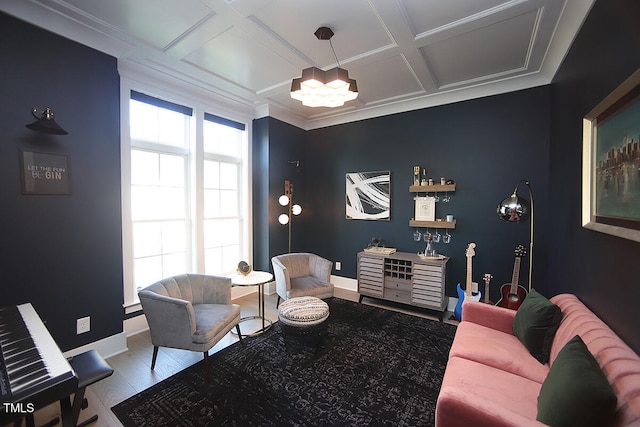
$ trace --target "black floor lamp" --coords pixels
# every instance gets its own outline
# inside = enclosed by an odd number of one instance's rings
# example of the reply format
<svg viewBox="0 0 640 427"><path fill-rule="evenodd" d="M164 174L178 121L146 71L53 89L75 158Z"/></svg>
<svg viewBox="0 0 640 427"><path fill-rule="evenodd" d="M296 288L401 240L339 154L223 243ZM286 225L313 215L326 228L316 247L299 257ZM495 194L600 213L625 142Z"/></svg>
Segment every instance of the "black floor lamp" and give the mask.
<svg viewBox="0 0 640 427"><path fill-rule="evenodd" d="M529 257L529 269L528 288L531 292L532 281L533 259L534 233L534 203L531 185L529 180L521 179L518 183L512 195L506 198L499 203L497 209L497 213L500 219L507 222L526 222L530 217L530 234ZM523 198L517 195L518 186L523 183L528 187L530 202Z"/></svg>

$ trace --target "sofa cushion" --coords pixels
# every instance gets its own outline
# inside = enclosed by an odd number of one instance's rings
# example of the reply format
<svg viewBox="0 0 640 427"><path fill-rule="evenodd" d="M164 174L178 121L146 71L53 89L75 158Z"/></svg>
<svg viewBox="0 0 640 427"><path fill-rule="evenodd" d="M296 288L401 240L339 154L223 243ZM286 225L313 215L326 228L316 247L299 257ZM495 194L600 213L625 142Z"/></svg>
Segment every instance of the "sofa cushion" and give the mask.
<svg viewBox="0 0 640 427"><path fill-rule="evenodd" d="M288 292L288 298L291 298L305 296L313 296L319 298L327 298L333 296L333 285L313 276L301 276L303 277L291 278L291 288Z"/></svg>
<svg viewBox="0 0 640 427"><path fill-rule="evenodd" d="M552 303L546 298L533 289L531 290L518 310L515 316L513 324L513 333L525 346L534 357L541 363L547 363L549 360L552 342L556 332L562 319L562 313L559 307Z"/></svg>
<svg viewBox="0 0 640 427"><path fill-rule="evenodd" d="M540 426L539 422L535 421L536 411L536 398L539 393L541 384L490 366L457 357L449 358L436 406L435 421L435 427L472 427Z"/></svg>
<svg viewBox="0 0 640 427"><path fill-rule="evenodd" d="M503 332L465 320L460 323L456 331L455 339L450 350L449 357L459 357L471 360L509 372L542 384L549 370L548 365L539 363L531 355L525 346L512 334ZM467 305L472 303L464 303Z"/></svg>
<svg viewBox="0 0 640 427"><path fill-rule="evenodd" d="M616 410L616 396L601 368L580 337L576 335L563 348L559 353L552 366L546 379L542 385L538 399L538 409L537 420L555 427L571 426L594 427L603 427L611 424Z"/></svg>
<svg viewBox="0 0 640 427"><path fill-rule="evenodd" d="M198 344L205 344L217 341L221 338L220 335L225 335L240 319L240 306L235 304L231 305L221 304L195 304L193 308L196 320L196 329L192 336L193 343Z"/></svg>

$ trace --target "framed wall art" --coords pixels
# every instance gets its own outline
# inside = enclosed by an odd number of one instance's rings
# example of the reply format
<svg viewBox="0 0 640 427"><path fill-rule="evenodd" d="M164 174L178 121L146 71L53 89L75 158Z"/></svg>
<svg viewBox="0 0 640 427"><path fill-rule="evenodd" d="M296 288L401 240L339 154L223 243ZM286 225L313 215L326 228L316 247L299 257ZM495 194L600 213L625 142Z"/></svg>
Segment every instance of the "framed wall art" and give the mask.
<svg viewBox="0 0 640 427"><path fill-rule="evenodd" d="M638 70L595 107L583 120L583 192L582 223L583 227L597 231L640 242L640 70Z"/></svg>
<svg viewBox="0 0 640 427"><path fill-rule="evenodd" d="M390 171L379 171L375 172L368 172L346 173L346 219L374 220L390 220L390 193L391 175Z"/></svg>
<svg viewBox="0 0 640 427"><path fill-rule="evenodd" d="M52 154L20 150L20 155L21 175L22 193L26 195L67 195L71 194L70 187L70 181L68 159L67 155Z"/></svg>

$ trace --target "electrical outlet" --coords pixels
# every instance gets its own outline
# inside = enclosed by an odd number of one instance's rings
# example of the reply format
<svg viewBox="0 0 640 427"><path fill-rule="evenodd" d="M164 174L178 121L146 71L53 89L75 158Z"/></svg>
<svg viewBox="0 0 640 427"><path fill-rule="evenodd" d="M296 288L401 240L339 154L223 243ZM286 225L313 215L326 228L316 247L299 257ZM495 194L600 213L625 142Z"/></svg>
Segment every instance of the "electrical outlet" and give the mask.
<svg viewBox="0 0 640 427"><path fill-rule="evenodd" d="M341 263L342 262L338 261L335 263L335 267L336 271L340 271L341 269Z"/></svg>
<svg viewBox="0 0 640 427"><path fill-rule="evenodd" d="M91 331L90 330L90 316L89 316L77 319L77 335Z"/></svg>

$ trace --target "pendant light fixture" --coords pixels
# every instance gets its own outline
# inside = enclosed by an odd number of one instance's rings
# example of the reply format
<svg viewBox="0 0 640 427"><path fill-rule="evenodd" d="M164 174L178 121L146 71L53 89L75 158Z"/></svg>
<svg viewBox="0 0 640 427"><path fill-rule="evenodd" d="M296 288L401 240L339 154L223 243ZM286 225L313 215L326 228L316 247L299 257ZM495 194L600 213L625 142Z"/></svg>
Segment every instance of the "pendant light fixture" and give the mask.
<svg viewBox="0 0 640 427"><path fill-rule="evenodd" d="M321 27L316 30L315 35L319 40L329 40L333 52L338 66L330 70L324 71L316 67L310 67L303 70L300 78L293 79L290 94L292 98L301 101L305 106L314 107L336 107L343 106L345 102L350 101L357 98L358 92L356 81L349 78L348 71L341 67L331 41L331 37L335 34L329 27Z"/></svg>

